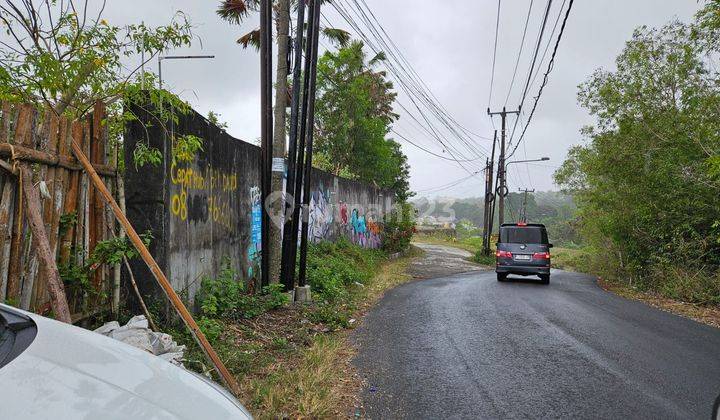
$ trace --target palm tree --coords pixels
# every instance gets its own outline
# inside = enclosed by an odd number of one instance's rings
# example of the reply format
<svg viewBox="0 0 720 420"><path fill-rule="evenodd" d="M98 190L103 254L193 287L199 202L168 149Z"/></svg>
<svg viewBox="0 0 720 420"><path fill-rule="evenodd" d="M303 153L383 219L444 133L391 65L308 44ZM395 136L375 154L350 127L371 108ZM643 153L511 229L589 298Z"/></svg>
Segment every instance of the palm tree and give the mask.
<svg viewBox="0 0 720 420"><path fill-rule="evenodd" d="M290 14L291 0L275 0L273 9L275 10L277 31L277 43L275 97L273 147L273 158L285 158L286 132L286 111L288 104L288 55L290 44ZM222 0L216 14L229 23L238 25L245 21L250 15L259 12L260 0ZM274 224L270 224L269 244L263 244L263 248L268 250L270 262L269 278L272 283L279 282L280 272L281 250L281 227ZM345 31L334 28L323 28L321 32L332 41L340 45L344 45L349 41L350 35ZM260 44L260 29L254 29L239 38L237 42L245 48L252 46L259 50ZM282 173L272 172L271 191L282 191L283 187ZM273 213L280 214L284 209L283 202L277 201L273 205ZM295 24L296 30L303 30Z"/></svg>

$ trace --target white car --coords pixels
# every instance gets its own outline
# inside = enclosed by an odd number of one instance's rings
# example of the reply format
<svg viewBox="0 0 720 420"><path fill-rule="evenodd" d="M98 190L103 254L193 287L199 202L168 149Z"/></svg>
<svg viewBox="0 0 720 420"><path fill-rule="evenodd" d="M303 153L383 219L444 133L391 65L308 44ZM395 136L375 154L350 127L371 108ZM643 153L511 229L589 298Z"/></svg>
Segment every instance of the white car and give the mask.
<svg viewBox="0 0 720 420"><path fill-rule="evenodd" d="M143 351L96 333L0 304L0 417L13 420L43 419L252 419L251 415L235 398L219 385Z"/></svg>

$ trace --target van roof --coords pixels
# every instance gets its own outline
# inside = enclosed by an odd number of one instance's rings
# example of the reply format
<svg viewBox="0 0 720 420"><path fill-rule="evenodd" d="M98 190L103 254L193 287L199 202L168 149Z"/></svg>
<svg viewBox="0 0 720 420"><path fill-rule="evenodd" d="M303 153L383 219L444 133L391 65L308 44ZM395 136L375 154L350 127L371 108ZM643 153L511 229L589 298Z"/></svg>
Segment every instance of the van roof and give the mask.
<svg viewBox="0 0 720 420"><path fill-rule="evenodd" d="M503 227L534 227L545 228L547 227L543 224L531 223L523 224L525 223L505 223L501 225L501 229Z"/></svg>

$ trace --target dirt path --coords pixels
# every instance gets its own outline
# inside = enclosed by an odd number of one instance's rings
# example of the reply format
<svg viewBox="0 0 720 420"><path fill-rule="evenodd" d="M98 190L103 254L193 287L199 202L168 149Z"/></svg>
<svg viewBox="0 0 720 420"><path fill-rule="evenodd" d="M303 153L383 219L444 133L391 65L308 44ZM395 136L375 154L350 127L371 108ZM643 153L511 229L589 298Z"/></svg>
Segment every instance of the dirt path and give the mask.
<svg viewBox="0 0 720 420"><path fill-rule="evenodd" d="M467 251L447 246L421 243L412 243L416 246L425 251L425 255L412 262L408 269L408 273L413 277L419 279L425 279L449 276L455 274L485 270L487 268L466 260L473 255Z"/></svg>

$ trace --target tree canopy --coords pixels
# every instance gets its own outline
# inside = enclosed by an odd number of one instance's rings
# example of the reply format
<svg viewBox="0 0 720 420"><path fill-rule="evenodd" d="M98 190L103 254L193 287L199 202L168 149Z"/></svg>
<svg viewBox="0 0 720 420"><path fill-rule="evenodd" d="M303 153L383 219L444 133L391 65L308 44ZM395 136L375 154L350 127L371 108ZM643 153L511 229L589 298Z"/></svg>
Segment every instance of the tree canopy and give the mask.
<svg viewBox="0 0 720 420"><path fill-rule="evenodd" d="M597 70L579 87L578 102L596 118L596 123L581 130L587 143L571 148L567 159L555 175L556 182L576 197L584 238L614 267L615 273L641 285L663 291L672 296L704 302L720 299L720 286L717 281L720 264L720 178L720 78L712 62L718 51L716 39L720 2L712 1L698 14L695 22L688 24L674 21L660 28L639 27L616 61L616 71Z"/></svg>
<svg viewBox="0 0 720 420"><path fill-rule="evenodd" d="M38 2L22 0L19 5L9 2L4 6L0 6L0 24L7 35L0 43L0 99L27 102L51 106L57 112L80 116L87 112L97 100L111 101L123 95L129 82L137 75L140 65L128 65L129 60L145 52L148 60L160 52L169 48L189 45L192 40L191 25L182 13L178 13L167 25L152 28L142 24L116 26L103 19L104 1L89 6L88 1L68 1L42 0Z"/></svg>
<svg viewBox="0 0 720 420"><path fill-rule="evenodd" d="M392 83L387 80L385 72L375 70L374 66L382 56L368 60L362 41L354 41L336 51L329 51L319 58L316 109L315 162L317 166L334 174L374 183L380 187L394 189L402 201L410 196L408 180L409 176L409 164L398 143L387 137L393 123L399 118L393 111L393 103L396 97Z"/></svg>

